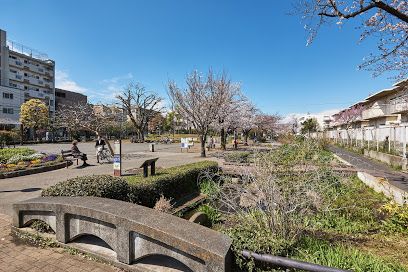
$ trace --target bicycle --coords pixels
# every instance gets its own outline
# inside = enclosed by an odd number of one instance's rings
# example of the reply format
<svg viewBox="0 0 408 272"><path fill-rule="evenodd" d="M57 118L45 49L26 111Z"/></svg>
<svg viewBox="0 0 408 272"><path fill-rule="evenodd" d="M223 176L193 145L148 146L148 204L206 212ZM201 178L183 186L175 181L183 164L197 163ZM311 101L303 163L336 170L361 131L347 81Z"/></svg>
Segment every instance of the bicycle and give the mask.
<svg viewBox="0 0 408 272"><path fill-rule="evenodd" d="M97 147L97 156L99 159L100 164L101 162L112 163L113 161L113 157L110 151L107 149L101 146L99 147Z"/></svg>

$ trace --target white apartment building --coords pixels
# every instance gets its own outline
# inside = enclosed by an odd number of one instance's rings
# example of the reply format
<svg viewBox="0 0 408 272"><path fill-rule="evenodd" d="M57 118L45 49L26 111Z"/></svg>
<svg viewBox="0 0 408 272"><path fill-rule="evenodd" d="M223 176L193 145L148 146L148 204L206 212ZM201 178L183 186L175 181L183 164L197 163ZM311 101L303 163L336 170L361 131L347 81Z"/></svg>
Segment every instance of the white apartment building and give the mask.
<svg viewBox="0 0 408 272"><path fill-rule="evenodd" d="M46 55L21 44L7 40L6 31L0 29L0 124L19 125L19 114L21 104L29 100L34 98L43 100L49 108L50 116L52 118L55 112L55 62L49 59Z"/></svg>

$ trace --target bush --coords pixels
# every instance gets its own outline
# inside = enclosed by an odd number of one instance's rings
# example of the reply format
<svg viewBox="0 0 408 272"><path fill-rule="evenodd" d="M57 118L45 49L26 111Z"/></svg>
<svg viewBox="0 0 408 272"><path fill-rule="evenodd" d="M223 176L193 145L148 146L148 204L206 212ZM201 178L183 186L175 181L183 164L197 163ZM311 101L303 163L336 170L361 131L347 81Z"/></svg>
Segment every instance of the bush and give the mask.
<svg viewBox="0 0 408 272"><path fill-rule="evenodd" d="M157 171L155 176L150 176L146 178L142 176L131 176L126 178L130 186L129 189L129 201L131 202L149 207L154 207L155 203L160 199L161 195L168 199L175 199L175 200L195 192L199 192L199 188L198 179L201 172L210 171L214 172L218 171L218 165L216 162L208 161L203 161L195 163L164 169Z"/></svg>
<svg viewBox="0 0 408 272"><path fill-rule="evenodd" d="M231 153L227 153L224 158L226 162L247 163L248 161L249 163L249 156L252 154L249 152L229 152Z"/></svg>
<svg viewBox="0 0 408 272"><path fill-rule="evenodd" d="M198 208L198 211L204 213L207 217L211 225L214 225L220 222L221 220L221 215L216 208L213 207L207 204L204 204Z"/></svg>
<svg viewBox="0 0 408 272"><path fill-rule="evenodd" d="M34 154L35 152L34 150L27 148L3 148L5 149L0 149L0 163L7 163L8 160L12 157L18 155L25 156Z"/></svg>
<svg viewBox="0 0 408 272"><path fill-rule="evenodd" d="M171 200L169 199L164 198L164 196L162 195L159 200L158 200L153 208L154 209L161 212L166 213L171 213L172 209L173 209L173 205L171 204Z"/></svg>
<svg viewBox="0 0 408 272"><path fill-rule="evenodd" d="M69 196L73 197L78 196L90 196L107 198L128 201L129 186L124 178L115 177L108 175L93 175L89 176L79 177L67 180L59 183L46 189L42 192L42 196Z"/></svg>
<svg viewBox="0 0 408 272"><path fill-rule="evenodd" d="M4 130L0 131L0 143L11 144L13 142L18 141L19 138L17 133L12 131L9 131Z"/></svg>

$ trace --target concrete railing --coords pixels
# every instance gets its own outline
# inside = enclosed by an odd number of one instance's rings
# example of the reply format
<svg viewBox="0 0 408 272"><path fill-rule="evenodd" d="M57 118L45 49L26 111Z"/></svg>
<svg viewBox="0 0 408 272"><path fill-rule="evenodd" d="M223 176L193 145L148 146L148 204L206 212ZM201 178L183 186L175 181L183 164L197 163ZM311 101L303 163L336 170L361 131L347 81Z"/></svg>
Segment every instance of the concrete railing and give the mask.
<svg viewBox="0 0 408 272"><path fill-rule="evenodd" d="M174 216L156 211L152 209L126 202L111 199L88 197L41 197L17 203L13 205L15 213L13 220L14 226L20 228L27 226L35 219L41 220L49 224L56 234L56 239L62 243L68 243L84 235L93 235L103 240L116 254L117 261L128 265L136 264L144 258L155 256L162 256L179 262L186 267L186 271L202 271L215 272L228 271L231 264L231 255L230 251L231 241L227 236L215 231Z"/></svg>

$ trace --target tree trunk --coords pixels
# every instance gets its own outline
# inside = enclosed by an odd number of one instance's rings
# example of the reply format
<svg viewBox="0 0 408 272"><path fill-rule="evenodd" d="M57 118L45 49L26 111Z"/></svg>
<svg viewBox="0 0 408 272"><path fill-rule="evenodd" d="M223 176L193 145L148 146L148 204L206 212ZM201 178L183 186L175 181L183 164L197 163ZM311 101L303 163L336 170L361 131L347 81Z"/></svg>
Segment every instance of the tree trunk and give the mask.
<svg viewBox="0 0 408 272"><path fill-rule="evenodd" d="M201 157L206 157L205 145L206 139L206 135L202 135L200 136L201 150Z"/></svg>
<svg viewBox="0 0 408 272"><path fill-rule="evenodd" d="M37 142L37 138L36 140L37 136L36 129L34 126L33 131L33 141L36 142Z"/></svg>
<svg viewBox="0 0 408 272"><path fill-rule="evenodd" d="M222 150L226 150L226 139L225 130L223 127L221 130L221 148Z"/></svg>
<svg viewBox="0 0 408 272"><path fill-rule="evenodd" d="M20 126L20 137L21 135L20 144L23 145L24 143L24 129L22 123Z"/></svg>
<svg viewBox="0 0 408 272"><path fill-rule="evenodd" d="M248 146L248 142L249 132L248 133L244 133L244 145L247 146Z"/></svg>

